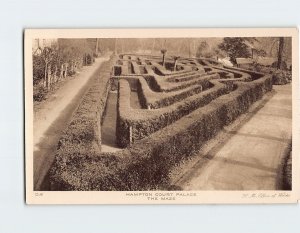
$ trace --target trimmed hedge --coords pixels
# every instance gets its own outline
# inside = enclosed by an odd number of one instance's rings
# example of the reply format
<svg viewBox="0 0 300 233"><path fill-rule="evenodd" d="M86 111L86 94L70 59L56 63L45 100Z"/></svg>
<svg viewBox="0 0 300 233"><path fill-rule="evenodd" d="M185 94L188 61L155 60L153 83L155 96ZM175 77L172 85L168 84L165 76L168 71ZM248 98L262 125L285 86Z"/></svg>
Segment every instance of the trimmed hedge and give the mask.
<svg viewBox="0 0 300 233"><path fill-rule="evenodd" d="M149 86L147 82L143 76L139 75L128 75L125 76L112 77L113 82L119 82L119 80L124 79L128 81L130 85L130 89L135 91L137 90L140 101L142 108L148 109L149 108L154 109L168 106L187 97L205 90L210 87L209 81L211 78L211 76L203 76L201 80L197 84L184 89L179 90L170 92L165 92L153 91ZM148 80L150 79L145 78Z"/></svg>
<svg viewBox="0 0 300 233"><path fill-rule="evenodd" d="M139 68L140 74L147 74L147 69L146 71L145 65L140 65Z"/></svg>
<svg viewBox="0 0 300 233"><path fill-rule="evenodd" d="M204 106L214 99L229 92L231 87L216 81L211 81L213 87L209 89L189 97L181 101L164 108L147 110L143 109L132 109L130 106L130 90L128 82L124 80L119 80L118 103L118 107L116 136L118 146L125 147L129 145L131 141L135 141L143 138L156 131L161 129L193 111L198 108Z"/></svg>
<svg viewBox="0 0 300 233"><path fill-rule="evenodd" d="M53 190L137 190L146 190L165 189L171 184L168 176L170 172L176 164L196 151L208 140L215 136L216 133L247 110L251 104L261 98L265 92L272 90L272 79L269 75L262 78L248 83L238 82L236 90L213 100L207 105L194 111L176 122L176 126L172 124L137 142L128 148L112 155L86 156L81 156L77 159L67 164L60 161L56 162L56 172L52 177L52 186Z"/></svg>
<svg viewBox="0 0 300 233"><path fill-rule="evenodd" d="M252 80L252 76L249 74L245 72L239 71L241 70L229 69L216 66L213 66L213 71L218 72L227 72L229 77L227 78L231 79L235 79L237 81L250 81ZM233 78L232 76L233 74Z"/></svg>
<svg viewBox="0 0 300 233"><path fill-rule="evenodd" d="M169 70L168 70L157 62L153 61L152 60L153 69L155 73L155 74L163 76L165 76L171 75L175 72L173 72ZM191 70L185 71L187 70L184 70L180 71L176 71L176 73L184 73L189 71Z"/></svg>
<svg viewBox="0 0 300 233"><path fill-rule="evenodd" d="M127 61L123 61L123 65L121 65L121 75L126 75L130 74L128 66L128 62Z"/></svg>
<svg viewBox="0 0 300 233"><path fill-rule="evenodd" d="M192 79L190 80L179 82L171 82L167 80L167 79L160 76L154 75L156 76L145 76L148 82L151 89L155 91L162 92L169 92L178 90L182 89L195 85L203 83L203 80L218 79L220 78L219 74L208 74L210 75L205 75L192 77Z"/></svg>
<svg viewBox="0 0 300 233"><path fill-rule="evenodd" d="M155 75L155 74L151 65L146 65L145 68L148 75Z"/></svg>
<svg viewBox="0 0 300 233"><path fill-rule="evenodd" d="M204 81L200 84L186 88L181 90L170 92L158 92L152 91L144 78L140 77L139 76L139 80L137 84L137 89L140 101L141 104L143 108L149 109L155 109L165 107L170 105L178 101L180 101L189 96L199 93L204 90L208 88L210 84L208 80L202 80Z"/></svg>
<svg viewBox="0 0 300 233"><path fill-rule="evenodd" d="M184 73L176 74L168 76L165 80L169 82L179 82L188 81L196 78L201 76L202 75L204 74L199 72L194 71L190 71L186 73Z"/></svg>
<svg viewBox="0 0 300 233"><path fill-rule="evenodd" d="M241 68L227 66L223 66L224 68L230 72L238 72L245 73L251 75L251 80L256 80L265 76L265 74L261 72L258 72L254 71Z"/></svg>
<svg viewBox="0 0 300 233"><path fill-rule="evenodd" d="M283 190L292 190L292 151L290 151L287 157L284 162L283 169Z"/></svg>
<svg viewBox="0 0 300 233"><path fill-rule="evenodd" d="M73 115L71 121L59 141L55 159L56 159L55 163L64 164L72 163L83 155L93 156L100 153L101 145L101 123L105 109L106 101L110 85L111 68L114 63L115 58L112 58L108 61L103 63L99 69L96 72L100 70L100 74L95 76L91 82L91 86L85 94L76 111ZM55 172L55 166L52 172Z"/></svg>
<svg viewBox="0 0 300 233"><path fill-rule="evenodd" d="M134 75L135 74L140 74L140 66L136 63L138 62L132 61L131 65L132 63L132 66Z"/></svg>

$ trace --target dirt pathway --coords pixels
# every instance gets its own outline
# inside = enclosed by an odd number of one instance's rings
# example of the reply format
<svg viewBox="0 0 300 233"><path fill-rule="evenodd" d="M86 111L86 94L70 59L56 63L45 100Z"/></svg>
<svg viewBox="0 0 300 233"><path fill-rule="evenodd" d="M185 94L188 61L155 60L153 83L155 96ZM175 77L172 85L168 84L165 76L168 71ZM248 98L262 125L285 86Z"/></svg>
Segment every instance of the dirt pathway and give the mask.
<svg viewBox="0 0 300 233"><path fill-rule="evenodd" d="M34 123L33 127L34 133L34 186L35 190L45 189L45 185L43 182L53 161L57 144L62 132L66 127L73 113L76 109L82 96L88 88L88 82L94 75L98 75L98 71L101 64L109 59L109 55L105 57L98 58L92 66L87 66L82 68L79 73L62 84L57 91L44 102L36 106L34 110Z"/></svg>
<svg viewBox="0 0 300 233"><path fill-rule="evenodd" d="M224 143L220 143L212 148L204 155L198 154L198 160L192 166L183 173L175 185L185 190L272 190L281 188L280 179L283 158L287 152L291 142L292 124L292 94L291 85L285 85L283 86L273 86L274 90L272 94L257 111L247 113L250 118L247 122L239 126L237 130L224 130L227 137Z"/></svg>
<svg viewBox="0 0 300 233"><path fill-rule="evenodd" d="M101 151L104 152L114 152L118 150L120 150L116 144L116 130L117 110L117 91L110 91L110 92L107 99L106 112L103 121L101 129Z"/></svg>
<svg viewBox="0 0 300 233"><path fill-rule="evenodd" d="M104 117L101 129L101 151L104 152L115 152L120 150L122 149L118 147L116 143L116 131L117 109L117 91L110 91L107 101L105 117ZM131 103L131 107L135 109L140 109L141 107L139 100L138 95L136 91L132 91L131 94L130 99Z"/></svg>

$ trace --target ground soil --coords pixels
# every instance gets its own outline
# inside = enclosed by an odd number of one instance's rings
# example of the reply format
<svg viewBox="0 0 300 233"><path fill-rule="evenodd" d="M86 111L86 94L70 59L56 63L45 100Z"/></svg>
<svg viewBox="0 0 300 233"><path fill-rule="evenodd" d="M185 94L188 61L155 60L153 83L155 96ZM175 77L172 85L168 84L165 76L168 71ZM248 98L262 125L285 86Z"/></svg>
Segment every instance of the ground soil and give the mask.
<svg viewBox="0 0 300 233"><path fill-rule="evenodd" d="M117 91L110 91L110 92L107 99L106 106L105 115L103 119L101 130L101 151L104 152L113 152L119 150L116 144L116 130L117 110Z"/></svg>

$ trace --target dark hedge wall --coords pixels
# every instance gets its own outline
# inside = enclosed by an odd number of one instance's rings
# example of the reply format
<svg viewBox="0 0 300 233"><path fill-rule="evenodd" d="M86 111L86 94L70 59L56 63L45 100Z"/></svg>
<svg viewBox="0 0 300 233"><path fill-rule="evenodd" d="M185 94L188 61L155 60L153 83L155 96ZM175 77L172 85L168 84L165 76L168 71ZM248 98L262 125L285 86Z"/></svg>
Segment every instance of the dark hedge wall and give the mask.
<svg viewBox="0 0 300 233"><path fill-rule="evenodd" d="M119 83L118 108L116 136L118 146L123 148L129 145L130 143L143 138L154 132L163 128L198 108L203 106L219 96L227 93L230 91L228 86L217 81L211 81L213 87L207 90L194 95L190 96L182 101L174 103L174 104L163 108L147 110L143 109L132 109L130 106L130 90L128 82L124 80L120 80ZM178 96L174 96L175 100Z"/></svg>

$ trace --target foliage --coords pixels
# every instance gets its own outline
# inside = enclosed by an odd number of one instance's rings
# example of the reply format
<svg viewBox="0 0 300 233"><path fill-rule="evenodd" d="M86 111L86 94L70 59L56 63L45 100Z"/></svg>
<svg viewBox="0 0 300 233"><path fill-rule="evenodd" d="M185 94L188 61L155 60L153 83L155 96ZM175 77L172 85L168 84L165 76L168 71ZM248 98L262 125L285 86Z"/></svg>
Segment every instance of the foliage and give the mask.
<svg viewBox="0 0 300 233"><path fill-rule="evenodd" d="M37 84L39 85L35 85L33 88L33 100L39 102L43 101L44 100L45 100L47 92L46 88L41 84Z"/></svg>
<svg viewBox="0 0 300 233"><path fill-rule="evenodd" d="M92 57L93 52L91 48L88 43L87 39L58 39L59 56L61 60L62 63L71 63L72 61L81 60L81 62L84 56L84 55L88 54Z"/></svg>
<svg viewBox="0 0 300 233"><path fill-rule="evenodd" d="M236 65L236 58L241 57L247 58L251 56L251 54L249 50L249 46L244 42L248 41L244 38L238 37L226 37L222 40L224 41L218 46L219 48L220 49L226 52L230 58L231 62L235 63Z"/></svg>
<svg viewBox="0 0 300 233"><path fill-rule="evenodd" d="M86 65L91 65L92 64L94 60L92 55L91 54L87 54L86 57Z"/></svg>
<svg viewBox="0 0 300 233"><path fill-rule="evenodd" d="M164 54L168 51L165 49L161 49L161 53Z"/></svg>
<svg viewBox="0 0 300 233"><path fill-rule="evenodd" d="M200 58L198 57L206 57L205 54L206 53L208 52L209 46L207 42L206 41L202 41L198 47L198 49L197 47L196 57Z"/></svg>
<svg viewBox="0 0 300 233"><path fill-rule="evenodd" d="M39 53L33 54L33 75L34 95L34 101L41 101L44 99L47 92L52 86L52 81L47 80L49 67L52 75L56 76L55 79L57 81L57 77L60 73L61 66L64 64L68 64L67 75L69 76L74 75L76 71L75 67L81 66L85 60L86 65L90 65L94 62L93 47L88 41L88 39L58 39L56 44L52 44L52 45L48 47L38 48Z"/></svg>
<svg viewBox="0 0 300 233"><path fill-rule="evenodd" d="M256 49L255 52L258 57L266 57L267 53L266 52L264 49Z"/></svg>
<svg viewBox="0 0 300 233"><path fill-rule="evenodd" d="M273 84L276 85L284 85L288 83L289 83L290 79L291 79L288 73L289 72L286 72L282 70L276 70L273 74L272 79L273 77Z"/></svg>
<svg viewBox="0 0 300 233"><path fill-rule="evenodd" d="M43 79L45 75L45 63L41 56L37 55L33 55L33 84L34 86L40 83Z"/></svg>

